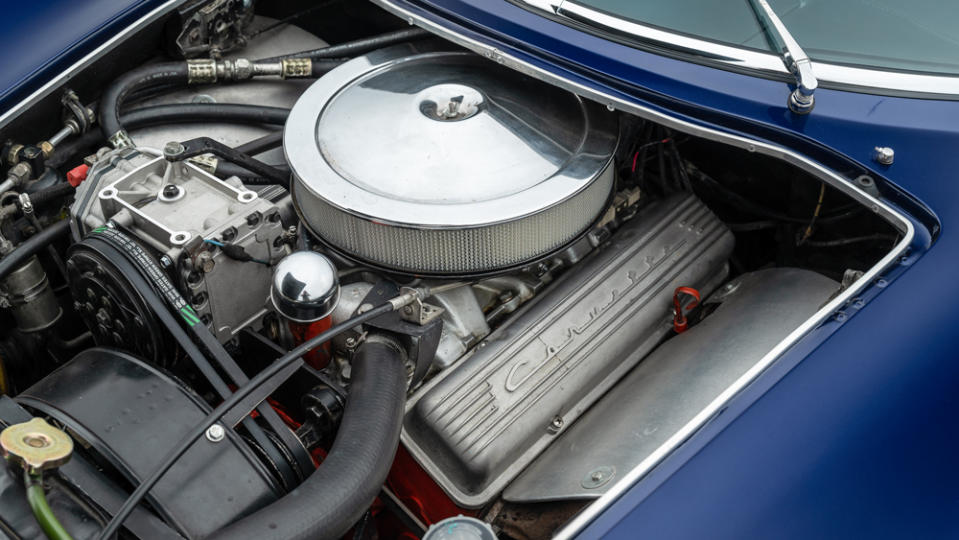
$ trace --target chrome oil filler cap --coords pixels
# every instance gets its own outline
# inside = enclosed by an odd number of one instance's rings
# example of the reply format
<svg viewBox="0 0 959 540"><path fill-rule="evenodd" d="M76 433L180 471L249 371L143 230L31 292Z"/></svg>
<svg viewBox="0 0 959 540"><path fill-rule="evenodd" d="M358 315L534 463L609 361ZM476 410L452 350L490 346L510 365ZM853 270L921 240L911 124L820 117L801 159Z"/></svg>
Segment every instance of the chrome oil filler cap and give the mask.
<svg viewBox="0 0 959 540"><path fill-rule="evenodd" d="M275 266L271 287L271 299L278 312L288 319L296 322L307 323L319 320L329 315L335 308L339 298L340 289L335 265L325 256L311 251L299 251L284 258Z"/></svg>

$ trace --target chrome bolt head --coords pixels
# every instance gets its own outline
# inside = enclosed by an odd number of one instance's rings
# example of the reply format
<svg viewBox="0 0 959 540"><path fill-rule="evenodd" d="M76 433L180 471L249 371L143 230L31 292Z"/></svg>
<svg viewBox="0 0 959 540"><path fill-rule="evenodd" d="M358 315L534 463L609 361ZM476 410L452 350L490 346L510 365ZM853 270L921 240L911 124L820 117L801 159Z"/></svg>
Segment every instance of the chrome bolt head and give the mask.
<svg viewBox="0 0 959 540"><path fill-rule="evenodd" d="M225 429L222 425L218 424L214 424L206 430L205 436L208 440L215 443L222 441L225 437Z"/></svg>
<svg viewBox="0 0 959 540"><path fill-rule="evenodd" d="M163 152L166 158L169 159L177 158L185 152L185 149L181 143L176 141L172 141L165 144Z"/></svg>
<svg viewBox="0 0 959 540"><path fill-rule="evenodd" d="M874 147L874 156L875 161L882 165L888 166L894 163L895 153L893 149L889 147Z"/></svg>

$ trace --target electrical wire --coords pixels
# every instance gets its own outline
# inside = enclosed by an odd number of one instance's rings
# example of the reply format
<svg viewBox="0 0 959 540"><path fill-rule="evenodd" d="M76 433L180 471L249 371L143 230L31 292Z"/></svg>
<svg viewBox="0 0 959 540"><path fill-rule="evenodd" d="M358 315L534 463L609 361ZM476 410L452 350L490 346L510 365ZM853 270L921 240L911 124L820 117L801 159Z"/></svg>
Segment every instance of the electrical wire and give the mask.
<svg viewBox="0 0 959 540"><path fill-rule="evenodd" d="M259 35L284 25L305 15L330 6L340 2L341 0L329 0L325 2L322 2L283 18L275 21L260 29L250 34L248 41Z"/></svg>
<svg viewBox="0 0 959 540"><path fill-rule="evenodd" d="M433 35L423 29L414 26L413 28L407 28L370 37L320 48L261 59L255 62L274 62L286 59L308 58L314 61L339 60L351 58L378 49L391 45L426 38Z"/></svg>
<svg viewBox="0 0 959 540"><path fill-rule="evenodd" d="M824 241L818 241L810 240L806 241L804 245L810 247L840 247L858 243L877 241L882 241L895 242L898 237L894 235L879 233L868 235Z"/></svg>
<svg viewBox="0 0 959 540"><path fill-rule="evenodd" d="M801 245L807 241L813 232L813 228L820 213L823 203L825 192L825 183L822 183L817 202L813 215L802 236L796 245Z"/></svg>

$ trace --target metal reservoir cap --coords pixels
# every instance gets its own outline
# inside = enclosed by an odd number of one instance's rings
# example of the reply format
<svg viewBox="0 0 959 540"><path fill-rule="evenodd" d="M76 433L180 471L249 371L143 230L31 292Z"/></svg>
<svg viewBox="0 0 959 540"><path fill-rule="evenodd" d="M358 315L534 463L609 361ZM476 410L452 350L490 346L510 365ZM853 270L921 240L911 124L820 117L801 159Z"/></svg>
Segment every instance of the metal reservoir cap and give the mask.
<svg viewBox="0 0 959 540"><path fill-rule="evenodd" d="M295 322L308 323L322 319L330 314L338 302L340 289L335 266L326 256L312 251L300 251L287 256L277 264L274 271L271 289L271 299L278 312L285 317Z"/></svg>
<svg viewBox="0 0 959 540"><path fill-rule="evenodd" d="M456 517L448 518L437 523L432 526L423 537L423 540L496 540L496 535L490 526L486 523L478 519L461 515Z"/></svg>
<svg viewBox="0 0 959 540"><path fill-rule="evenodd" d="M39 471L57 468L67 462L72 454L73 448L72 439L63 431L51 425L41 418L34 418L27 422L12 425L0 432L0 447L5 458L20 463L26 471L33 473Z"/></svg>

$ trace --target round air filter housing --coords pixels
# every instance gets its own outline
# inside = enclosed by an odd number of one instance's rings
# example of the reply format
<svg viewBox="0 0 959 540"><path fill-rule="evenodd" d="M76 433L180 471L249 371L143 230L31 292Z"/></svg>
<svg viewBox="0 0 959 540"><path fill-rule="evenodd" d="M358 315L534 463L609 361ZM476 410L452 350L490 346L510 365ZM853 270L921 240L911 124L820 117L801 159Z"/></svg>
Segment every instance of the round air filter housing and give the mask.
<svg viewBox="0 0 959 540"><path fill-rule="evenodd" d="M293 172L292 195L302 218L315 235L348 257L391 270L422 275L477 275L518 267L561 249L581 235L606 208L613 186L612 158L618 139L617 117L601 106L470 53L427 44L395 46L354 59L321 78L302 95L292 110L284 134L284 148Z"/></svg>

